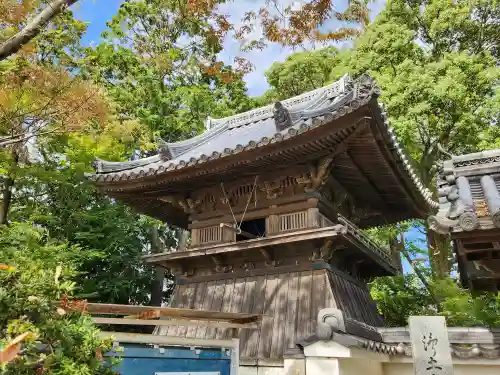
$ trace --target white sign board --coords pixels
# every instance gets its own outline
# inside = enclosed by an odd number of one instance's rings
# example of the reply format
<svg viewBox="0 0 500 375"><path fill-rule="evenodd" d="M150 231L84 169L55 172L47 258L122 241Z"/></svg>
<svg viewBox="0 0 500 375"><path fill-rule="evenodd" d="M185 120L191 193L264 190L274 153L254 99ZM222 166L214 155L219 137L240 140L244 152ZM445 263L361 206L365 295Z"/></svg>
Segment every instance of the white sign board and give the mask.
<svg viewBox="0 0 500 375"><path fill-rule="evenodd" d="M153 375L220 375L220 372L198 372L194 371L192 372L155 372L155 374Z"/></svg>
<svg viewBox="0 0 500 375"><path fill-rule="evenodd" d="M414 372L415 375L453 375L453 368L450 348L445 318L441 316L411 316L409 320L410 333L412 345Z"/></svg>

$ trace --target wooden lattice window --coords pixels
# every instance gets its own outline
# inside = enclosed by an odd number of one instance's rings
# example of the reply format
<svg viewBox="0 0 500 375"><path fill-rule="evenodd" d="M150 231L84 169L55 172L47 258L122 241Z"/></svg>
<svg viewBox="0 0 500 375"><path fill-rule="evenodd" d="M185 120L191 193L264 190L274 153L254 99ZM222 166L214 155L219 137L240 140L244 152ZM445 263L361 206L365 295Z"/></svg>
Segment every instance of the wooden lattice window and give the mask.
<svg viewBox="0 0 500 375"><path fill-rule="evenodd" d="M210 226L212 227L200 228L198 233L199 239L198 243L201 244L220 242L222 242L222 228L219 226Z"/></svg>
<svg viewBox="0 0 500 375"><path fill-rule="evenodd" d="M279 215L279 231L281 232L294 230L303 229L307 228L307 211Z"/></svg>

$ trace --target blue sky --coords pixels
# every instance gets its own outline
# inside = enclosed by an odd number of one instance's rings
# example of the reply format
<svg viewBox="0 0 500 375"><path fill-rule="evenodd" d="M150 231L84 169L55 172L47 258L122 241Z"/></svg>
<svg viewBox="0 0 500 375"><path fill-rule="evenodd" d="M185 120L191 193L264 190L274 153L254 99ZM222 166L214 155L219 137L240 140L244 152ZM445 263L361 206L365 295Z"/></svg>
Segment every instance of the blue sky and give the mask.
<svg viewBox="0 0 500 375"><path fill-rule="evenodd" d="M227 63L231 63L236 56L241 56L246 58L252 62L255 67L254 71L247 75L245 79L247 83L249 95L254 96L262 95L268 87L264 74L274 61L284 61L287 56L295 51L275 44L271 45L263 51L253 51L246 53L241 53L239 43L228 37L224 45L224 51L220 54L220 58ZM84 38L84 43L89 44L99 42L101 33L105 30L107 21L111 19L118 9L123 0L81 0L72 7L77 18L88 23L88 31ZM264 6L266 0L233 0L223 5L222 10L231 17L233 23L239 22L242 18L245 12L258 9ZM381 10L386 0L375 0L370 4L372 19ZM289 4L300 3L301 0L280 0L281 4ZM337 2L339 10L343 8L348 0L341 0ZM332 22L325 25L327 27L334 27L336 23Z"/></svg>

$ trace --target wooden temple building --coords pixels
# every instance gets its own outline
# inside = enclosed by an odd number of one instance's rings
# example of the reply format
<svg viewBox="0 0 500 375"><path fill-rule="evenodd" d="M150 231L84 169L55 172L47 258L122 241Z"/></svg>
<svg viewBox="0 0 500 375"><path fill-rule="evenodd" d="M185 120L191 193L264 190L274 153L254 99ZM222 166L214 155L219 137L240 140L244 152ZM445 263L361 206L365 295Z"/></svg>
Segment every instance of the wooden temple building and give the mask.
<svg viewBox="0 0 500 375"><path fill-rule="evenodd" d="M438 205L417 178L396 139L382 104L376 101L380 91L371 77L365 75L356 80L346 76L331 85L264 107L223 119L209 119L202 134L180 142L162 144L155 156L128 162L96 161L96 173L90 177L103 192L133 207L138 211L192 231L190 243L186 250L148 256L148 262L171 269L176 277L176 286L169 307L264 315L257 330L243 330L240 337L240 364L253 366L282 359L285 351L314 332L318 312L325 308L340 308L347 317L372 326L380 326L382 322L365 283L374 277L397 274L400 270L399 256L371 241L360 229L418 217L423 218ZM174 337L227 338L231 334L226 328L158 327L157 333Z"/></svg>
<svg viewBox="0 0 500 375"><path fill-rule="evenodd" d="M431 229L439 233L451 235L458 264L462 283L464 287L479 291L483 290L498 291L500 287L500 150L493 150L483 152L457 156L453 156L442 164L438 177L439 210L436 215L429 217L428 221Z"/></svg>

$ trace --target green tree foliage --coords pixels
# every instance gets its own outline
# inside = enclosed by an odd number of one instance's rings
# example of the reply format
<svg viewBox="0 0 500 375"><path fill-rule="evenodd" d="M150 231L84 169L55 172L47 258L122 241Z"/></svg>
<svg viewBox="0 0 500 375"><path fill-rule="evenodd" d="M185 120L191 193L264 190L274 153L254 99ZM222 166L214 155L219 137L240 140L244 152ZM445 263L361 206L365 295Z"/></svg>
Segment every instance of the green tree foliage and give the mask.
<svg viewBox="0 0 500 375"><path fill-rule="evenodd" d="M19 375L38 373L68 375L109 375L113 373L108 363L103 360L102 354L110 350L112 344L110 340L100 340L98 331L93 325L89 316L57 304L63 299L71 298L75 285L73 278L80 263L85 261L87 254L77 247L54 241L49 237L47 232L27 224L15 224L8 227L0 227L0 259L9 267L3 267L0 271L0 346L5 345L18 335L28 332L32 334L25 340L22 354L8 364L1 364L0 374Z"/></svg>
<svg viewBox="0 0 500 375"><path fill-rule="evenodd" d="M287 57L284 62L275 62L265 74L268 82L272 88L270 94L274 94L275 99L286 99L323 86L330 80L331 71L338 62L338 50L333 47L328 47L317 51L306 51L293 54Z"/></svg>
<svg viewBox="0 0 500 375"><path fill-rule="evenodd" d="M108 29L104 34L105 40L94 49L87 49L87 56L82 65L85 72L105 87L118 106L119 115L125 118L135 118L148 127L153 134L167 141L173 141L190 137L202 130L204 121L210 116L216 118L223 117L252 108L252 101L246 94L246 88L240 73L234 72L230 66L224 66L219 63L206 66L205 62L215 61L216 54L221 51L221 42L217 37L210 38L209 28L204 19L192 20L179 14L183 8L177 1L147 1L127 2L122 4L117 14L108 24Z"/></svg>

